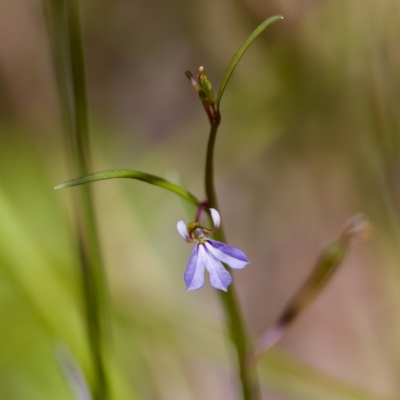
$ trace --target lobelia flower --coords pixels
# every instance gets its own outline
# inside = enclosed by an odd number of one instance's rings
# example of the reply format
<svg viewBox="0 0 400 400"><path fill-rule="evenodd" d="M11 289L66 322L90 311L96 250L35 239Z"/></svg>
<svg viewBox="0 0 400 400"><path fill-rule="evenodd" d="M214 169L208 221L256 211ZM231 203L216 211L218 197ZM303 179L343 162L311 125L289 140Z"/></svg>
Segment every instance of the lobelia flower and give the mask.
<svg viewBox="0 0 400 400"><path fill-rule="evenodd" d="M204 274L206 268L210 275L210 280L211 284L214 288L226 291L232 280L231 274L225 269L221 262L225 263L234 269L241 269L250 263L248 259L242 250L208 238L207 236L214 230L218 229L220 225L220 215L216 209L210 209L211 216L215 227L211 230L207 229L201 226L197 220L187 225L182 221L177 222L177 229L181 237L188 242L197 242L192 253L184 275L187 290L196 290L201 288L204 283Z"/></svg>

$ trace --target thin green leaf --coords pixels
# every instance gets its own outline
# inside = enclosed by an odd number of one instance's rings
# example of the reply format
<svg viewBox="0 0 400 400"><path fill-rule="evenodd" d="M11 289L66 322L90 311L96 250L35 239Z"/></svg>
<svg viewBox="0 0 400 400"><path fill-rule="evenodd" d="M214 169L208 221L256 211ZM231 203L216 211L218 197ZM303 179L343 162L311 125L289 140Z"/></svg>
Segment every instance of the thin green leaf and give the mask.
<svg viewBox="0 0 400 400"><path fill-rule="evenodd" d="M54 66L58 81L59 100L65 125L64 129L66 140L70 145L69 151L73 162L73 167L76 175L86 175L90 169L90 154L88 100L80 12L79 0L64 1L56 0L51 0L47 2L49 6L48 23L53 29L52 43L53 43ZM87 187L81 189L81 195L75 205L80 218L76 239L76 248L79 252L80 258L80 268L85 307L85 315L88 333L88 342L91 352L95 374L92 384L92 394L94 400L110 400L109 379L105 361L108 336L110 310L108 302L108 287L96 223L92 197Z"/></svg>
<svg viewBox="0 0 400 400"><path fill-rule="evenodd" d="M179 186L163 178L153 175L138 171L130 170L109 170L91 174L75 179L62 183L55 187L55 189L60 189L103 180L123 178L133 179L149 183L150 184L164 188L178 195L189 202L197 206L200 204L200 201L191 193Z"/></svg>
<svg viewBox="0 0 400 400"><path fill-rule="evenodd" d="M252 43L268 26L277 21L283 19L283 16L277 15L269 18L259 25L247 39L235 54L229 64L227 68L223 79L218 92L216 104L218 110L219 106L224 90L234 70L246 51Z"/></svg>

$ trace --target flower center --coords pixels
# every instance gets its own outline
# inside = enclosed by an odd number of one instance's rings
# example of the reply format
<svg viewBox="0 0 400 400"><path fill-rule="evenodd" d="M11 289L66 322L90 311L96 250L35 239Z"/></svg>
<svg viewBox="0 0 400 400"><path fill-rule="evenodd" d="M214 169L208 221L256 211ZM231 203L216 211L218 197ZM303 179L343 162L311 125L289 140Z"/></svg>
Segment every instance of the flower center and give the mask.
<svg viewBox="0 0 400 400"><path fill-rule="evenodd" d="M201 244L205 243L206 241L206 236L204 234L203 230L200 228L196 228L195 231L194 230L196 240Z"/></svg>

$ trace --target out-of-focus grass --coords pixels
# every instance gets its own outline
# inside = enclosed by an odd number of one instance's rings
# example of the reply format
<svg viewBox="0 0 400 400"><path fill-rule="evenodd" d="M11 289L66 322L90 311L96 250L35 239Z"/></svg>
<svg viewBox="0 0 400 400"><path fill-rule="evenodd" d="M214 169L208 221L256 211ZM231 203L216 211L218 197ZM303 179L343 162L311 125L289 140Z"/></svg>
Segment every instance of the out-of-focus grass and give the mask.
<svg viewBox="0 0 400 400"><path fill-rule="evenodd" d="M66 342L87 374L89 370L83 330L82 311L77 280L73 273L76 269L68 240L68 226L61 211L59 194L50 190L52 182L46 169L46 162L35 149L35 143L29 139L21 146L21 133L15 129L1 160L4 171L14 164L5 154L13 154L13 158L20 160L13 173L4 179L1 199L2 265L3 285L1 307L3 342L8 346L0 346L0 353L3 367L0 371L0 382L4 382L2 388L11 400L26 396L41 398L43 394L57 398L70 398L53 354L55 343ZM182 287L180 267L165 272L160 266L173 264L162 259L170 256L167 247L159 248L154 244L165 240L164 234L145 232L150 218L140 219L116 184L112 182L110 190L103 185L98 187L100 210L108 203L110 211L102 221L103 226L111 225L113 229L103 229L107 262L113 290L114 308L114 336L118 365L113 361L113 386L117 393L140 392L139 397L164 398L171 396L186 398L202 398L191 386L197 379L210 379L203 370L212 367L216 372L213 385L217 386L221 377L221 368L225 369L229 361L224 354L226 349L220 326L203 316L215 317L220 313L207 311L207 307L216 307L210 289L195 294L195 299L189 297L187 305L180 304L182 296L188 295ZM276 355L268 363L265 382L275 390L297 396L325 396L327 390L345 399L355 393L361 399L375 399L345 385L310 373L293 372L293 368L302 371L302 366ZM156 196L168 208L181 206L177 200L162 196ZM27 196L16 197L18 182L27 180ZM130 192L140 192L138 184L128 188ZM48 241L55 247L58 251L47 251ZM175 382L172 388L167 385L167 376ZM196 298L206 303L201 307L195 305ZM29 185L36 181L35 190L29 190ZM150 189L148 195L152 198L156 193ZM140 242L139 249L133 245ZM135 248L133 252L126 249Z"/></svg>
<svg viewBox="0 0 400 400"><path fill-rule="evenodd" d="M84 31L87 52L95 170L130 168L160 175L175 170L186 187L201 198L207 121L182 71L204 64L215 86L235 49L262 18L280 12L287 18L252 47L230 81L222 106L223 117L216 150L216 181L229 242L244 249L253 263L247 268L234 274L246 320L254 337L267 328L306 277L322 248L338 233L349 216L363 210L375 225L375 240L355 248L324 292L297 322L278 347L300 360L300 364L275 352L263 359L260 373L267 387L281 399L346 399L397 398L400 361L399 277L398 174L400 49L399 9L396 1L297 1L303 12L291 13L293 2L194 2L191 9L160 1L148 8L145 2L87 2L84 6ZM35 2L27 8L10 0L0 4L0 29L11 39L0 44L1 79L0 112L3 122L0 131L0 399L69 399L73 398L52 353L54 344L65 341L90 381L91 373L83 322L83 307L69 221L71 189L54 193L53 186L69 178L59 127L45 31ZM186 293L182 277L191 249L175 233L176 220L186 218L179 201L172 195L138 182L101 182L93 185L113 303L113 355L110 361L115 398L187 399L234 398L235 385L215 294L208 286L196 293Z"/></svg>

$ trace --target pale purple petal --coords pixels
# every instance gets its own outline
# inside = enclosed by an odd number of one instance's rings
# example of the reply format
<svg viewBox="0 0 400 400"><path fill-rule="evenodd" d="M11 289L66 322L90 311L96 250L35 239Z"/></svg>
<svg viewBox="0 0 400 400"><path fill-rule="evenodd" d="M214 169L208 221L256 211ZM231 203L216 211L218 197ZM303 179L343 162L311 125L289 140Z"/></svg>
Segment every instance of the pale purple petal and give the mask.
<svg viewBox="0 0 400 400"><path fill-rule="evenodd" d="M200 251L206 255L206 263L205 265L210 275L210 280L211 284L214 288L227 291L228 286L232 283L232 278L230 274L223 266L220 261L215 258L212 254L207 251L210 246L200 245Z"/></svg>
<svg viewBox="0 0 400 400"><path fill-rule="evenodd" d="M179 221L177 224L177 228L178 232L183 239L188 242L192 241L191 240L187 229L186 223L185 225L184 221Z"/></svg>
<svg viewBox="0 0 400 400"><path fill-rule="evenodd" d="M199 250L204 246L199 246L199 244L196 244L194 249L192 253L186 270L184 276L185 281L187 290L195 290L199 289L203 286L204 282L204 276L205 262L204 251L202 252Z"/></svg>
<svg viewBox="0 0 400 400"><path fill-rule="evenodd" d="M213 222L214 225L213 230L215 230L219 228L221 221L220 215L218 211L216 209L210 208L210 211Z"/></svg>
<svg viewBox="0 0 400 400"><path fill-rule="evenodd" d="M250 262L242 250L217 241L211 239L207 239L206 245L209 252L217 259L225 263L234 269L241 269L245 267Z"/></svg>

